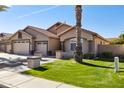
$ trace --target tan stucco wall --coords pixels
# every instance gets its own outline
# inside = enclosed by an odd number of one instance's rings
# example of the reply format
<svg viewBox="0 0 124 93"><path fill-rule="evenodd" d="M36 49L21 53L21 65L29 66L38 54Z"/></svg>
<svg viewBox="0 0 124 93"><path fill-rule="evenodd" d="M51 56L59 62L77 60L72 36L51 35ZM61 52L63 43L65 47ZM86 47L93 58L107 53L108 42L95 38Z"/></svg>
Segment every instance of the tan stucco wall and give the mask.
<svg viewBox="0 0 124 93"><path fill-rule="evenodd" d="M113 52L111 53L115 56L120 56L118 55L124 56L124 45L99 45L98 48L98 53L109 52Z"/></svg>
<svg viewBox="0 0 124 93"><path fill-rule="evenodd" d="M59 39L57 39L49 38L48 45L48 51L52 51L53 55L54 54L56 53L54 52L60 48L60 43Z"/></svg>
<svg viewBox="0 0 124 93"><path fill-rule="evenodd" d="M32 35L36 37L35 40L36 41L48 41L48 51L52 51L53 54L55 54L55 51L59 49L60 45L60 43L59 39L56 39L48 37L41 33L37 32L27 29L26 31Z"/></svg>
<svg viewBox="0 0 124 93"><path fill-rule="evenodd" d="M30 29L26 29L25 31L27 32L26 34L25 32L23 33L22 31L22 39L30 39L31 42L30 47L31 51L32 49L32 37L31 36L27 34L28 33L30 34L34 36L35 37L36 37L34 41L48 41L48 51L52 51L53 54L55 54L55 50L58 50L60 46L60 42L59 39L50 38L39 32L33 31ZM18 40L18 34L16 34L10 39L13 40Z"/></svg>
<svg viewBox="0 0 124 93"><path fill-rule="evenodd" d="M95 36L95 38L91 33L83 31L82 30L81 35L84 40L83 39L84 44L82 50L83 48L83 52L84 54L89 52L89 48L90 46L90 49L92 49L90 53L92 53L97 54L98 50L98 45L101 44L101 41L103 45L108 44L110 43L106 41L105 40ZM76 36L76 32L75 31L77 30L73 29L69 31L60 36L60 41L64 42L63 41L65 42L65 50L68 51L70 47L69 48L69 43L68 39L70 38L74 38ZM92 41L92 47L91 45L89 46L89 40Z"/></svg>
<svg viewBox="0 0 124 93"><path fill-rule="evenodd" d="M71 51L70 47L71 49L70 40L69 38L68 41L67 39L64 43L64 48L66 53L67 52L70 54L68 55L73 55L74 53L74 51ZM87 40L85 39L83 39L82 50L83 54L85 54L89 52L89 45Z"/></svg>
<svg viewBox="0 0 124 93"><path fill-rule="evenodd" d="M76 29L72 29L62 35L60 37L60 41L65 41L66 39L73 38L76 36ZM86 39L89 40L93 40L93 38L92 34L86 33L88 32L81 31L81 37Z"/></svg>
<svg viewBox="0 0 124 93"><path fill-rule="evenodd" d="M35 40L36 41L48 41L48 37L39 32L31 30L32 29L26 29L25 31L29 33L33 36L36 37Z"/></svg>
<svg viewBox="0 0 124 93"><path fill-rule="evenodd" d="M31 42L32 37L26 33L22 32L21 31L22 35L22 39L30 39ZM10 40L10 41L14 40L18 40L18 33L14 35Z"/></svg>
<svg viewBox="0 0 124 93"><path fill-rule="evenodd" d="M32 44L30 47L30 49L34 49L35 45L35 41L48 41L50 39L48 37L41 33L33 30L31 29L26 29L25 31L34 37L35 37L34 42L30 43ZM34 44L33 45L33 43L34 43ZM49 50L49 47L48 48Z"/></svg>
<svg viewBox="0 0 124 93"><path fill-rule="evenodd" d="M57 34L63 31L64 31L70 27L71 26L66 25L62 25L62 23L60 26L56 26L56 25L49 29L48 31L53 32L51 33ZM57 29L57 27L58 27L58 28Z"/></svg>
<svg viewBox="0 0 124 93"><path fill-rule="evenodd" d="M65 41L64 44L64 50L67 52L74 52L70 50L70 39L69 39Z"/></svg>
<svg viewBox="0 0 124 93"><path fill-rule="evenodd" d="M85 39L83 39L83 43L82 48L83 54L85 54L89 52L89 42Z"/></svg>
<svg viewBox="0 0 124 93"><path fill-rule="evenodd" d="M61 33L62 32L69 28L69 26L65 25L61 26L57 29L57 34Z"/></svg>
<svg viewBox="0 0 124 93"><path fill-rule="evenodd" d="M4 51L5 53L6 49L6 45L4 44L0 44L0 51Z"/></svg>
<svg viewBox="0 0 124 93"><path fill-rule="evenodd" d="M63 42L64 40L64 46L65 52L68 52L70 54L68 55L73 55L74 51L71 51L70 48L70 39L75 38L76 34L76 29L71 29L71 30L67 32L60 36L60 41ZM87 41L92 40L93 40L93 38L92 34L86 33L88 32L81 31L81 36L83 39L83 43L82 48L83 54L85 54L89 52L89 42Z"/></svg>
<svg viewBox="0 0 124 93"><path fill-rule="evenodd" d="M98 52L98 45L100 45L102 41L102 46L103 45L107 45L110 44L106 41L102 39L95 36L94 39L94 54L97 54Z"/></svg>
<svg viewBox="0 0 124 93"><path fill-rule="evenodd" d="M32 36L31 36L28 34L22 31L21 30L22 36L22 38L20 39L18 37L18 33L16 32L9 40L11 44L10 46L6 46L6 51L10 52L8 51L11 50L12 50L13 53L13 48L12 44L13 46L12 42L15 40L24 40L25 39L26 40L30 40L30 50L32 50Z"/></svg>
<svg viewBox="0 0 124 93"><path fill-rule="evenodd" d="M6 44L6 52L9 53L11 52L11 44Z"/></svg>

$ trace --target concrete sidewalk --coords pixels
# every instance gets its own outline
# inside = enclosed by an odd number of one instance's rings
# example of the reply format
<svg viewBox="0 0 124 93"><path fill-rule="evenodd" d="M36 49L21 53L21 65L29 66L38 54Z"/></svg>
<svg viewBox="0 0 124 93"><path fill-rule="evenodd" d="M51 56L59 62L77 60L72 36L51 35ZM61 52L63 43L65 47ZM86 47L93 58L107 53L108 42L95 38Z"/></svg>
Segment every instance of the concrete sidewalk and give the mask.
<svg viewBox="0 0 124 93"><path fill-rule="evenodd" d="M79 88L71 85L65 84L64 84L60 82L57 82L44 79L31 76L18 73L8 71L2 70L0 72L0 85L4 85L4 86L12 88ZM3 86L0 86L1 87Z"/></svg>
<svg viewBox="0 0 124 93"><path fill-rule="evenodd" d="M7 66L3 64L0 64L0 88L3 87L18 88L77 88L77 87L66 84L60 83L62 82L57 82L44 79L40 78L39 78L32 76L21 74L21 72L31 69L29 68L25 65L21 64L13 67L14 66ZM0 59L0 62L6 63L4 62L7 61L11 58L13 60L18 58L22 59L26 59L28 57L24 56L15 55L4 53L0 53L0 57L3 59ZM41 64L50 63L48 62L53 62L58 59L52 58L42 58Z"/></svg>

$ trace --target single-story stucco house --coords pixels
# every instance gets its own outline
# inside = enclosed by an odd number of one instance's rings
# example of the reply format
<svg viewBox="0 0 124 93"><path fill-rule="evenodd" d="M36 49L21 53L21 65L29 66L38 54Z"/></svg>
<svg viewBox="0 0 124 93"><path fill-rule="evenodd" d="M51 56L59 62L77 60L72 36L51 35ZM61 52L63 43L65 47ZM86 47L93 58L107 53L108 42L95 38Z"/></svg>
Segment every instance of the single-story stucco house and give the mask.
<svg viewBox="0 0 124 93"><path fill-rule="evenodd" d="M3 42L3 39L0 43L0 48L1 46L4 48L5 52L11 53L18 54L28 55L33 54L36 52L41 52L44 56L51 55L55 55L55 51L57 50L61 50L68 53L68 55L73 55L74 51L75 51L76 43L76 33L75 26L72 26L65 23L58 22L56 23L47 29L45 30L46 29L37 28L39 27L28 26L25 28L21 30L19 30L11 36L10 35L9 39L5 40L5 42ZM89 53L96 54L97 54L97 50L98 50L97 46L100 44L105 45L105 44L109 44L110 42L98 34L94 32L84 29L83 28L81 33L82 41L82 52L85 54Z"/></svg>

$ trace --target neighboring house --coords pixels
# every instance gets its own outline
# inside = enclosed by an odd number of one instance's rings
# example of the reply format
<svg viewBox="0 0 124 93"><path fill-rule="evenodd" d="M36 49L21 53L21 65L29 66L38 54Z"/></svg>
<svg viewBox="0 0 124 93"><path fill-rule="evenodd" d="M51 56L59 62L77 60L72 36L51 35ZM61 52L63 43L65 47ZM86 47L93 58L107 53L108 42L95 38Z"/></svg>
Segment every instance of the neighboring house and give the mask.
<svg viewBox="0 0 124 93"><path fill-rule="evenodd" d="M9 41L7 40L13 35L9 33L0 33L0 49L1 51L5 51L6 53L7 49L10 49L5 47L7 46L7 45Z"/></svg>
<svg viewBox="0 0 124 93"><path fill-rule="evenodd" d="M7 40L5 40L9 43L5 44L6 46L6 50L4 51L11 53L17 54L21 54L25 55L34 54L34 52L41 52L44 56L51 55L49 54L55 55L55 51L60 49L65 52L67 52L68 55L72 56L75 50L76 44L76 31L75 26L71 26L67 24L59 22L57 22L57 23L53 25L46 30L39 28L31 26L26 27L25 29L21 30L18 31L14 34ZM109 41L108 41L104 38L96 33L85 29L81 29L82 45L82 51L84 54L89 53L97 54L97 53L98 47L97 49L98 44L109 44ZM3 45L2 42L1 44Z"/></svg>

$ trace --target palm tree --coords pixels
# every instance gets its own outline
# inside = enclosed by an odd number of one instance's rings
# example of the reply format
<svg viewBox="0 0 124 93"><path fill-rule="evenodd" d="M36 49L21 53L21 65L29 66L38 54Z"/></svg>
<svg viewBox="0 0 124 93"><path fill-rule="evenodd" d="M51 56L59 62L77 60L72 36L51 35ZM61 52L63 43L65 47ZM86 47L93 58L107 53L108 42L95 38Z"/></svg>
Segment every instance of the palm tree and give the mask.
<svg viewBox="0 0 124 93"><path fill-rule="evenodd" d="M4 5L0 5L0 13L1 11L5 11L9 8L8 7Z"/></svg>
<svg viewBox="0 0 124 93"><path fill-rule="evenodd" d="M82 10L82 6L80 5L76 5L75 9L76 13L76 50L74 56L74 57L76 61L77 62L81 63L82 61L82 50L81 37L81 18L82 14L81 16Z"/></svg>

